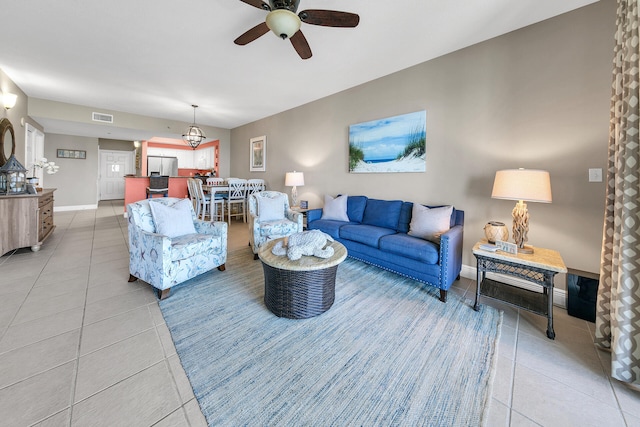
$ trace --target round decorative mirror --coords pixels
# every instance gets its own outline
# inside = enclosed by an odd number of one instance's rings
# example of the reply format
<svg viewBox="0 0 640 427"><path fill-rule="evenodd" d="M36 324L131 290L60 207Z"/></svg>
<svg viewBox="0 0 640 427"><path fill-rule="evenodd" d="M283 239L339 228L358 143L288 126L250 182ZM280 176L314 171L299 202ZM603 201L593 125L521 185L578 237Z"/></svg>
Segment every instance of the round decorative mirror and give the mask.
<svg viewBox="0 0 640 427"><path fill-rule="evenodd" d="M11 123L7 118L3 118L0 122L0 167L5 164L11 155L15 155L16 142L15 135L13 127Z"/></svg>

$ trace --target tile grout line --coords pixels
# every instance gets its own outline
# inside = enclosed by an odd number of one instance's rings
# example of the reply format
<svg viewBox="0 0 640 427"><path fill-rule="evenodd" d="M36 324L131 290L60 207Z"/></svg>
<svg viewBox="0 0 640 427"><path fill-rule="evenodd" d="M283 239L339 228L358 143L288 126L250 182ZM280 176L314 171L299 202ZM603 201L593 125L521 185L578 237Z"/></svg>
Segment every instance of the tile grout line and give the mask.
<svg viewBox="0 0 640 427"><path fill-rule="evenodd" d="M55 253L55 251L60 244L63 240L65 235L69 228L68 226L63 229L62 236L58 240L47 260L47 261L43 266L41 271L29 292L27 296L31 293L42 273L50 261L51 256ZM44 421L58 414L63 412L68 409L71 413L71 402L68 403L70 404L62 408L58 411L51 414L48 414L43 418L31 424L31 425L35 425ZM76 361L74 371L75 373L77 370L77 350L76 352L76 358L68 361L55 367L52 367L42 372L45 372L46 372L68 363ZM73 332L76 329L59 334L54 336L58 336L67 333ZM75 212L69 224L69 226L75 218ZM71 309L62 311L69 311L78 308L76 307ZM21 309L23 307L24 301L21 305ZM82 326L78 329L80 329L80 335ZM69 427L70 425L70 418L69 416ZM37 319L32 320L38 320L42 318ZM31 378L36 375L29 377ZM13 323L13 318L11 323ZM26 321L22 323L27 323ZM44 340L40 340L39 342ZM24 381L24 379L20 381ZM73 387L71 390L73 391ZM26 302L26 296L25 299Z"/></svg>
<svg viewBox="0 0 640 427"><path fill-rule="evenodd" d="M515 336L514 348L512 356L513 358L511 369L511 380L509 398L508 407L509 409L507 417L507 421L508 425L511 425L512 418L513 404L513 397L515 386L515 374L517 361L518 347L519 338L520 318L520 309L517 309L517 313L514 336Z"/></svg>
<svg viewBox="0 0 640 427"><path fill-rule="evenodd" d="M76 352L76 362L73 374L73 380L70 395L69 406L70 404L68 423L69 427L71 427L73 419L73 414L75 403L74 404L79 371L80 357L80 353L84 331L84 322L86 314L86 310L89 284L91 273L91 255L89 259L89 267L87 275L85 291L84 292L84 300L83 311L80 326L80 335L78 341ZM96 215L99 210L95 210L93 217L92 243L91 254L93 254L93 246L95 242ZM70 224L71 225L76 218L75 215Z"/></svg>

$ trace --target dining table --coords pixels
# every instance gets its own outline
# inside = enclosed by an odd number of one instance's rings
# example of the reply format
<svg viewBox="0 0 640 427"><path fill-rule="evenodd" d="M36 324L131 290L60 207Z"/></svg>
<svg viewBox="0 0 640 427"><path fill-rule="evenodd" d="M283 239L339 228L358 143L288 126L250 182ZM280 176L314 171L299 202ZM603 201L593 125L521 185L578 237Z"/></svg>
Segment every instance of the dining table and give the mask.
<svg viewBox="0 0 640 427"><path fill-rule="evenodd" d="M229 188L228 184L220 185L213 185L203 184L202 188L206 192L207 192L211 195L211 199L212 201L215 197L216 193L227 193L229 192Z"/></svg>
<svg viewBox="0 0 640 427"><path fill-rule="evenodd" d="M222 193L226 194L229 192L229 188L228 184L219 185L215 185L203 184L202 187L204 192L211 194L210 201L210 208L209 212L213 213L215 210L215 200L216 193ZM222 214L224 218L224 205L223 207Z"/></svg>

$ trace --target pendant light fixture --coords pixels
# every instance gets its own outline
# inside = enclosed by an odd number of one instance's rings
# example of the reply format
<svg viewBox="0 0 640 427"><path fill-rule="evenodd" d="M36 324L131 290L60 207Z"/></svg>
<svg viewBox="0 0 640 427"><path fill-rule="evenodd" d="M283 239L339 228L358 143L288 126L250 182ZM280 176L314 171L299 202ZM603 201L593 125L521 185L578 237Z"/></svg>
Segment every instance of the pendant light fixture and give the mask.
<svg viewBox="0 0 640 427"><path fill-rule="evenodd" d="M182 135L183 140L193 149L195 150L206 137L202 130L196 125L195 120L195 110L199 105L191 105L194 109L194 116L193 123L188 129L186 133Z"/></svg>

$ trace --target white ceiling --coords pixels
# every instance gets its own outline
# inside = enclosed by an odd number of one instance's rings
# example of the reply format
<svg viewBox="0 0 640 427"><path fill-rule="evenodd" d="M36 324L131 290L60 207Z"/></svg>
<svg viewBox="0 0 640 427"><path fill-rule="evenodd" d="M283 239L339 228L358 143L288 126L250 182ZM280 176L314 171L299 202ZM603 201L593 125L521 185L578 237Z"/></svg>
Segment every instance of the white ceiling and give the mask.
<svg viewBox="0 0 640 427"><path fill-rule="evenodd" d="M332 28L302 24L302 29L312 49L313 58L301 61L290 43L268 33L246 46L237 46L232 41L245 31L264 20L267 13L237 0L112 0L106 1L84 0L23 0L2 2L2 43L0 50L0 67L28 96L154 117L191 122L193 114L190 104L198 104L197 123L230 129L275 114L445 54L594 2L596 0L456 0L302 0L298 11L312 8L347 11L360 14L360 25L355 29Z"/></svg>

